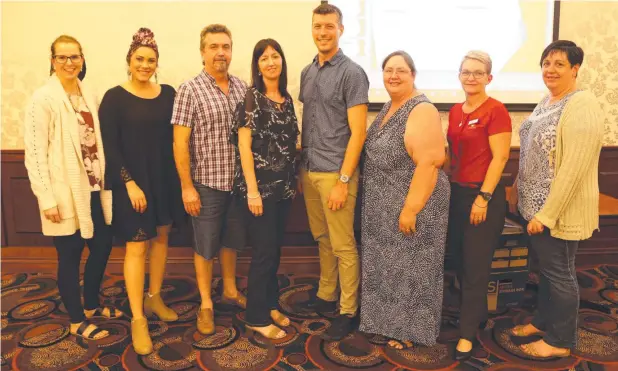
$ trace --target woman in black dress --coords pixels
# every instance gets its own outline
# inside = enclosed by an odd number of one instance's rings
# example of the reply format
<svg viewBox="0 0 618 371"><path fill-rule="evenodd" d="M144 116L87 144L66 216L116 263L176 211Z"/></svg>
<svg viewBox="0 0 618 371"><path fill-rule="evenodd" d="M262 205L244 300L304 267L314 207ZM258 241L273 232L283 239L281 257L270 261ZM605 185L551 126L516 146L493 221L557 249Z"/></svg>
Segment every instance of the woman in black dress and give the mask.
<svg viewBox="0 0 618 371"><path fill-rule="evenodd" d="M162 321L175 321L178 317L175 312L164 304L160 294L166 263L169 233L172 225L180 223L184 217L179 180L173 158L171 118L175 91L170 85L160 85L150 81L158 65L158 49L152 31L142 27L134 36L127 57L130 80L107 91L100 106L101 128L104 142L109 152L105 184L113 189L113 206L114 214L112 225L116 238L126 242L124 274L132 315L132 333L133 345L137 354L149 354L153 349L144 312L154 312ZM149 292L144 301L143 292L145 276L146 249L150 246L150 269Z"/></svg>
<svg viewBox="0 0 618 371"><path fill-rule="evenodd" d="M279 311L277 306L279 294L277 274L280 260L280 252L285 223L296 188L295 168L296 142L299 132L292 99L287 90L287 68L284 55L280 45L273 39L262 39L254 47L252 62L252 85L247 91L244 102L239 103L232 132L232 141L238 145L233 191L235 204L247 222L249 243L253 250L249 276L246 321L248 330L257 331L267 338L278 339L287 335L281 327L290 326L290 320Z"/></svg>

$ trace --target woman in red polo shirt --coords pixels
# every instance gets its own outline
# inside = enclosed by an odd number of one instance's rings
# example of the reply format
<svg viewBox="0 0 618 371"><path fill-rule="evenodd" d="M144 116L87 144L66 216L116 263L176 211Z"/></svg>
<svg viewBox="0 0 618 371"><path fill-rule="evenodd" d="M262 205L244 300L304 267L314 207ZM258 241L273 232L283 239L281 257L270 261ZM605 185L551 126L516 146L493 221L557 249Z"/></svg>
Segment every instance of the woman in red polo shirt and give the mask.
<svg viewBox="0 0 618 371"><path fill-rule="evenodd" d="M492 64L490 57L485 52L471 51L464 58L460 66L459 78L466 96L465 102L454 105L449 114L448 143L449 141L451 194L448 238L449 250L454 254L459 282L461 286L460 317L459 323L460 337L456 350L456 359L463 360L470 356L477 330L487 318L487 289L494 249L498 245L504 224L506 212L506 199L504 186L499 184L504 167L509 157L512 127L509 113L503 104L487 95L486 87L492 80L491 70Z"/></svg>

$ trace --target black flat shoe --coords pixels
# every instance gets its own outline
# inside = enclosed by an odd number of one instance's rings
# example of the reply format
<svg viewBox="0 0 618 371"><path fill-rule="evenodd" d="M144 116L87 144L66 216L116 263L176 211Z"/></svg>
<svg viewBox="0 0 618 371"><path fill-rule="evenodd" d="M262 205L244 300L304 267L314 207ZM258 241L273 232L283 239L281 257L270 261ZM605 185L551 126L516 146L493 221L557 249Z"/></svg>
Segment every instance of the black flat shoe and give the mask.
<svg viewBox="0 0 618 371"><path fill-rule="evenodd" d="M455 350L455 360L460 361L464 361L470 358L472 353L472 350L471 350L467 352L462 352L456 349Z"/></svg>
<svg viewBox="0 0 618 371"><path fill-rule="evenodd" d="M455 360L460 361L464 361L470 358L475 347L479 344L478 340L474 339L472 341L471 339L472 346L470 350L471 351L463 352L458 350L456 346L455 350Z"/></svg>

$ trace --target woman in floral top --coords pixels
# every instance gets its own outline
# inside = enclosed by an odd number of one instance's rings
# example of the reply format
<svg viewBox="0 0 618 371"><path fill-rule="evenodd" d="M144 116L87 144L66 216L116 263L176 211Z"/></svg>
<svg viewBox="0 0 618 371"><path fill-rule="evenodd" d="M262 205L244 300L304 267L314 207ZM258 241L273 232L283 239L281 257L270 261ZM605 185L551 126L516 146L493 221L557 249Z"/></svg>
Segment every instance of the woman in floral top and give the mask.
<svg viewBox="0 0 618 371"><path fill-rule="evenodd" d="M578 316L580 299L575 264L576 253L580 242L588 239L599 226L599 200L598 167L603 138L604 122L603 112L594 94L577 89L577 77L584 58L584 51L572 41L558 40L549 45L543 52L540 63L544 82L549 92L520 127L520 147L519 172L509 198L509 205L512 212L518 211L528 223L527 230L530 237L530 246L539 259L540 280L537 298L537 311L529 323L515 326L511 331L511 335L520 337L541 336L542 339L519 346L525 354L536 359L559 357L569 357L577 345Z"/></svg>
<svg viewBox="0 0 618 371"><path fill-rule="evenodd" d="M255 45L252 60L252 85L248 90L244 101L238 105L231 139L238 147L233 191L236 205L247 221L249 245L253 247L253 252L249 278L246 321L248 329L257 331L267 338L278 339L286 336L286 332L280 328L290 325L290 320L277 310L278 296L278 282L276 274L279 266L281 244L287 216L296 188L295 167L296 143L299 132L292 99L287 91L287 66L281 46L273 39L262 39Z"/></svg>

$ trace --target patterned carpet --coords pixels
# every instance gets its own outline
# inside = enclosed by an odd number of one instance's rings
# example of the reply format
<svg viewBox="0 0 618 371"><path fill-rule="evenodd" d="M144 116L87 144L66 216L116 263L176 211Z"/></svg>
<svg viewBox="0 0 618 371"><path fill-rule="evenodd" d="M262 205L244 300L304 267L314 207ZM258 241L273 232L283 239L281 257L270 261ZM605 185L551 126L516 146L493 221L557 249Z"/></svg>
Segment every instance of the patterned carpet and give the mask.
<svg viewBox="0 0 618 371"><path fill-rule="evenodd" d="M457 331L452 324L457 316L456 291L445 283L444 322L439 345L431 348L418 348L402 351L384 348L384 339L357 332L340 342L323 342L318 335L329 325L328 320L308 310L307 305L316 292L317 276L280 276L282 310L292 317L293 323L287 330L289 335L275 344L269 344L259 337L248 339L241 332L244 314L231 307L215 302L217 333L206 338L198 334L195 326L196 312L199 302L194 276L169 276L164 283L164 298L181 316L177 323L165 323L150 317L150 328L155 350L151 355L140 357L132 350L130 338L130 324L127 319L100 321L99 325L113 334L99 342L79 340L69 334L67 314L60 301L54 276L39 274L14 274L2 276L1 370L284 370L447 370L541 370L618 371L618 266L601 266L578 272L581 289L581 307L578 333L579 345L573 356L565 359L538 361L527 359L518 353L516 345L506 331L515 323L522 323L530 318L536 287L533 280L529 283L523 308L493 314L486 330L478 333L481 346L474 350L474 357L462 365L452 360ZM113 304L127 313L128 303L121 275L106 276L101 294L106 304ZM246 278L239 277L239 287L246 287ZM221 281L217 278L214 286L219 293Z"/></svg>

